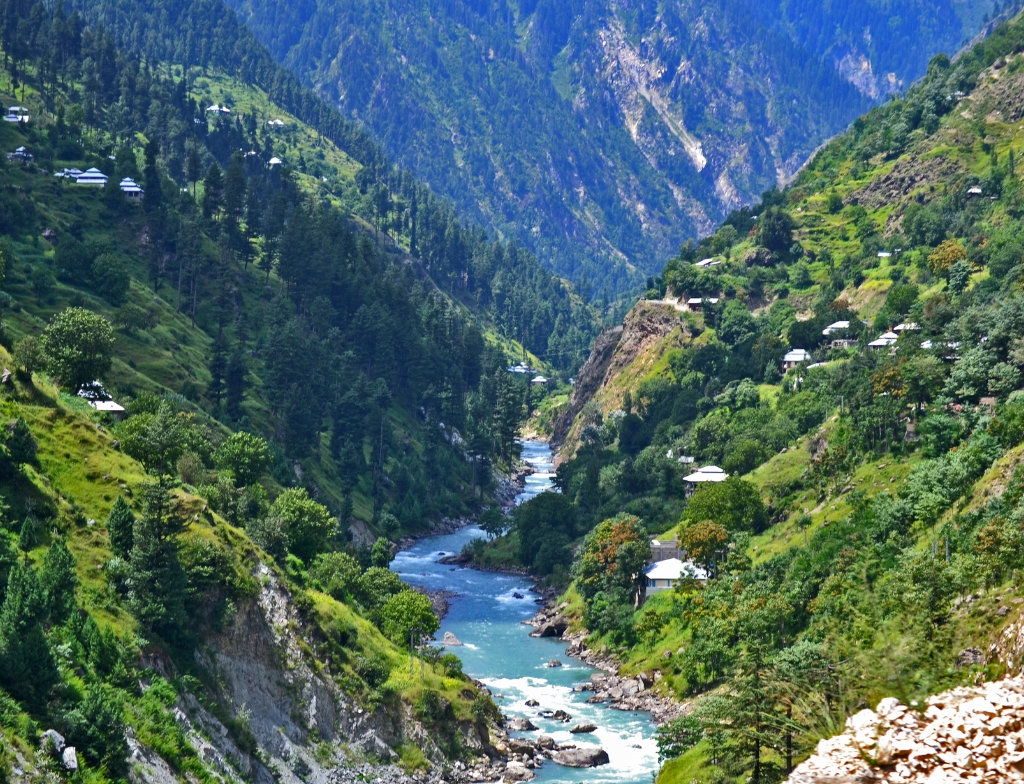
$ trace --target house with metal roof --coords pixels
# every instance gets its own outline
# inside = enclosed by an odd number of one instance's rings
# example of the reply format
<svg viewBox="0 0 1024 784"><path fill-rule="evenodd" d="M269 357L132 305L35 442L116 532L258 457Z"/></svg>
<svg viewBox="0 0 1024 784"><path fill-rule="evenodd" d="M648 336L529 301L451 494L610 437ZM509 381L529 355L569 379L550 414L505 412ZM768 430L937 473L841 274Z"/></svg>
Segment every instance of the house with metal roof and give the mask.
<svg viewBox="0 0 1024 784"><path fill-rule="evenodd" d="M101 187L105 186L109 177L96 168L90 168L76 177L75 180L77 185L97 186Z"/></svg>
<svg viewBox="0 0 1024 784"><path fill-rule="evenodd" d="M796 367L810 358L809 352L803 349L792 349L783 357L782 364L782 372L784 373Z"/></svg>
<svg viewBox="0 0 1024 784"><path fill-rule="evenodd" d="M137 201L142 199L144 195L144 191L133 179L125 177L120 183L120 189L128 199Z"/></svg>
<svg viewBox="0 0 1024 784"><path fill-rule="evenodd" d="M674 588L682 579L691 579L701 582L706 582L708 578L707 570L689 561L684 562L677 558L670 558L665 560L654 562L644 569L646 594L648 596Z"/></svg>

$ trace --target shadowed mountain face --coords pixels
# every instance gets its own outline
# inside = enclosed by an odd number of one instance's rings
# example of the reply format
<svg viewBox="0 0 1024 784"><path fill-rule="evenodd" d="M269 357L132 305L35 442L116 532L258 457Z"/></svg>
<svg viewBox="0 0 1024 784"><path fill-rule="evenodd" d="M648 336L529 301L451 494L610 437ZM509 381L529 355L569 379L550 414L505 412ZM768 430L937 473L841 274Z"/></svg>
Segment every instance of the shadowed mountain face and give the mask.
<svg viewBox="0 0 1024 784"><path fill-rule="evenodd" d="M608 0L313 0L231 0L248 24L282 61L378 134L388 152L493 230L531 246L558 273L593 286L620 289L657 268L684 240L707 233L731 210L791 176L815 148L876 101L922 74L933 53L954 50L979 27L990 0L937 0L822 2L815 0L728 0L620 3Z"/></svg>

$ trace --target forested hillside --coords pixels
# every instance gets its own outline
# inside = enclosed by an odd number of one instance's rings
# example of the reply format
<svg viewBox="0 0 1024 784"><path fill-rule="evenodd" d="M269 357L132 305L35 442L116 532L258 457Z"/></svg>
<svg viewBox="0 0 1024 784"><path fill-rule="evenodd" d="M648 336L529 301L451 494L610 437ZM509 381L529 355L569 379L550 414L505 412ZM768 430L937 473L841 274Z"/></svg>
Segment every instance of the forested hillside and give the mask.
<svg viewBox="0 0 1024 784"><path fill-rule="evenodd" d="M518 2L410 2L239 0L232 5L278 59L377 135L390 155L455 202L464 213L536 250L542 261L599 295L632 287L686 240L708 234L729 212L792 176L816 147L876 101L919 77L933 52L953 52L976 31L992 4L987 0L929 3L748 3L720 0L712 3Z"/></svg>
<svg viewBox="0 0 1024 784"><path fill-rule="evenodd" d="M617 653L628 671L692 706L693 713L660 729L662 782L779 780L823 738L840 731L846 717L888 695L913 706L945 688L1003 675L1020 654L1014 642L1022 602L1019 589L1024 393L1021 220L1024 204L1019 161L1024 73L1024 21L1018 16L955 62L937 55L920 85L866 115L821 150L791 186L731 215L713 235L671 259L621 329L601 335L556 433L565 439L557 478L562 496L548 495L517 510L508 533L478 553L485 560L519 560L565 586L578 623L590 631L589 650ZM710 575L706 582L684 579L638 606L651 537L678 540L687 557ZM725 468L728 480L696 484L683 478L709 464Z"/></svg>
<svg viewBox="0 0 1024 784"><path fill-rule="evenodd" d="M0 6L0 102L19 108L0 134L0 352L0 780L83 777L89 780L304 780L341 769L363 777L444 766L485 752L497 715L492 702L463 676L458 658L427 649L417 680L410 675L409 639L438 629L430 601L388 571L393 539L487 506L497 470L512 466L521 419L544 393L505 368L537 352L554 388L573 369L593 327L592 313L568 286L541 268L530 253L460 222L451 207L386 159L363 132L291 79L224 9L180 8L176 19L136 6L97 8L91 15L12 0ZM118 44L114 29L136 40L132 50Z"/></svg>

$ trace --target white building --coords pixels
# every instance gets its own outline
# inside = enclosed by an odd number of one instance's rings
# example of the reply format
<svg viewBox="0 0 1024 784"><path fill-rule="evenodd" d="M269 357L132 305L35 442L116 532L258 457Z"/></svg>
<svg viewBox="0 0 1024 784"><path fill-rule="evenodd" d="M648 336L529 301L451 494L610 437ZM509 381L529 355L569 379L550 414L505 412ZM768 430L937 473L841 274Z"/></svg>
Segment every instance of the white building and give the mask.
<svg viewBox="0 0 1024 784"><path fill-rule="evenodd" d="M684 562L676 557L651 563L644 571L646 579L646 592L647 596L671 589L682 579L693 579L702 583L707 581L708 575L706 570L691 562Z"/></svg>
<svg viewBox="0 0 1024 784"><path fill-rule="evenodd" d="M899 334L905 331L916 331L921 329L920 325L916 323L911 322L907 323L902 323L893 328L893 332Z"/></svg>
<svg viewBox="0 0 1024 784"><path fill-rule="evenodd" d="M693 312L701 312L703 301L706 300L712 305L719 303L719 298L716 297L712 298L705 298L693 297L688 299L686 303L687 309Z"/></svg>
<svg viewBox="0 0 1024 784"><path fill-rule="evenodd" d="M29 162L33 160L34 156L28 152L26 147L20 146L13 152L7 154L7 159L13 162Z"/></svg>
<svg viewBox="0 0 1024 784"><path fill-rule="evenodd" d="M729 475L724 472L721 468L712 465L703 467L682 479L686 485L686 493L687 497L691 496L698 485L705 483L715 483L725 481Z"/></svg>
<svg viewBox="0 0 1024 784"><path fill-rule="evenodd" d="M80 185L97 186L101 187L105 186L109 176L104 174L96 168L90 168L76 177L76 184Z"/></svg>
<svg viewBox="0 0 1024 784"><path fill-rule="evenodd" d="M539 375L531 379L531 384L540 386L548 384L548 379L543 376Z"/></svg>
<svg viewBox="0 0 1024 784"><path fill-rule="evenodd" d="M809 359L809 352L803 349L791 349L784 357L782 361L782 371L784 373L796 367L801 363Z"/></svg>
<svg viewBox="0 0 1024 784"><path fill-rule="evenodd" d="M275 156L269 160L269 166L274 167L282 164L283 162L281 159Z"/></svg>
<svg viewBox="0 0 1024 784"><path fill-rule="evenodd" d="M850 326L850 322L847 320L839 320L841 321L834 322L823 329L822 334L828 336L836 332L845 332L849 330Z"/></svg>
<svg viewBox="0 0 1024 784"><path fill-rule="evenodd" d="M889 331L879 336L876 340L870 342L868 345L872 350L878 350L893 346L898 339L898 335L895 332Z"/></svg>
<svg viewBox="0 0 1024 784"><path fill-rule="evenodd" d="M10 106L4 118L5 121L13 123L27 122L31 119L26 108L18 106Z"/></svg>
<svg viewBox="0 0 1024 784"><path fill-rule="evenodd" d="M141 200L144 195L144 191L133 179L125 177L120 183L120 188L127 198L131 200Z"/></svg>

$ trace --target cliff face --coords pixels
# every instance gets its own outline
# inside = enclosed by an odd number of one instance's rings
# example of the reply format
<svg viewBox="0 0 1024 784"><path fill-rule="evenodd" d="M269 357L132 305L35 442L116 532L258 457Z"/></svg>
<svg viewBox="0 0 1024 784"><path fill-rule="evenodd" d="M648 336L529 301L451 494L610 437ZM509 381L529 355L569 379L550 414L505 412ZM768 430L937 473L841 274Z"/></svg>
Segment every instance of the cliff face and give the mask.
<svg viewBox="0 0 1024 784"><path fill-rule="evenodd" d="M575 451L582 423L580 415L589 402L594 401L605 415L620 407L624 391L633 389L651 370L656 361L668 350L682 345L686 334L678 312L672 305L640 300L627 315L622 325L604 331L598 338L591 353L579 374L567 409L555 423L553 443L559 450L559 460L569 459Z"/></svg>

